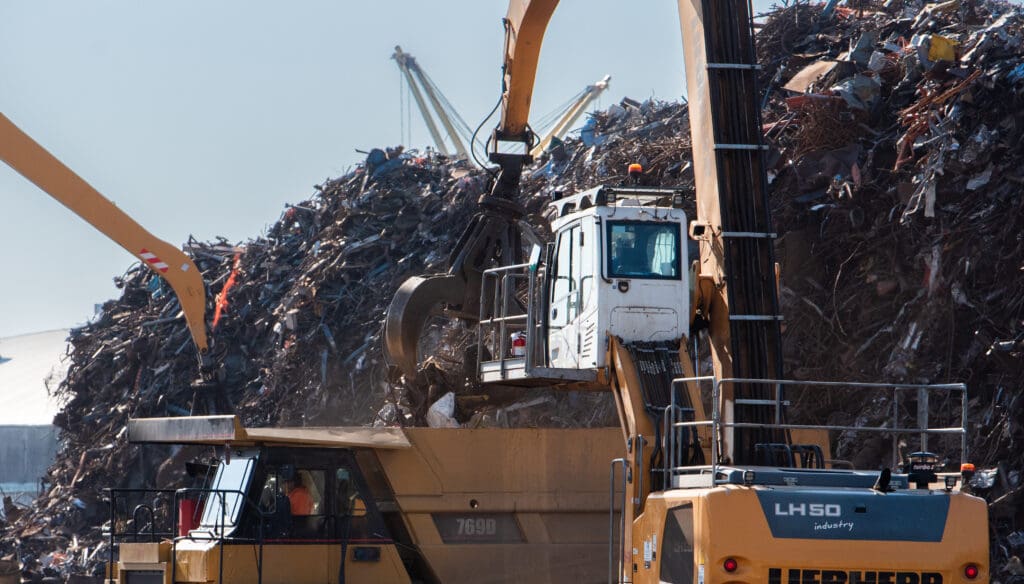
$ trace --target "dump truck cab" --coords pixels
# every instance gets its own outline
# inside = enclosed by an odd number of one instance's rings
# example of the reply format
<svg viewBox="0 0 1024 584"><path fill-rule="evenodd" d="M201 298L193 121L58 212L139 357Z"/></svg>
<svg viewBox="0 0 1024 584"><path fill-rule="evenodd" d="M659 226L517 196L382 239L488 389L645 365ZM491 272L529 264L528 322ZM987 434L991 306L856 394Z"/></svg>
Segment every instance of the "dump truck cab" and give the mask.
<svg viewBox="0 0 1024 584"><path fill-rule="evenodd" d="M208 489L192 489L182 493L194 500L205 499L205 505L198 506L191 522L186 516L179 532L212 537L238 535L269 538L268 541L286 540L299 541L352 538L362 541L379 541L370 536L375 533L381 536L386 533L357 457L357 452L351 448L264 446L256 448L233 448L220 460ZM245 502L255 502L254 507L246 512Z"/></svg>
<svg viewBox="0 0 1024 584"><path fill-rule="evenodd" d="M410 447L401 430L352 428L283 430L243 429L234 415L179 418L134 419L129 422L128 435L130 442L201 446L209 449L203 463L189 463L194 486L172 490L111 489L110 571L113 582L335 582L346 575L352 581L409 582L408 573L363 470L367 462L358 460L360 453Z"/></svg>
<svg viewBox="0 0 1024 584"><path fill-rule="evenodd" d="M479 374L482 381L529 385L561 381L572 384L605 387L609 335L627 342L676 342L689 334L690 292L687 246L687 218L681 207L684 194L678 189L602 186L564 197L556 197L546 209L554 238L544 251L535 245L529 263L485 270L482 289ZM524 293L528 299L525 307L518 300Z"/></svg>

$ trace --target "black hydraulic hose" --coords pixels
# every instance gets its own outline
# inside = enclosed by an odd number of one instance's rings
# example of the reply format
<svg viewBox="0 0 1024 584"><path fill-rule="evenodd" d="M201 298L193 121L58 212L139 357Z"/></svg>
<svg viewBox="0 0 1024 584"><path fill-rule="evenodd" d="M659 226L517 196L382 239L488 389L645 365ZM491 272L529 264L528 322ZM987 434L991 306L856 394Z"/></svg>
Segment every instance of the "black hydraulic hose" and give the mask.
<svg viewBox="0 0 1024 584"><path fill-rule="evenodd" d="M489 167L477 157L475 146L477 142L477 137L480 130L495 113L501 105L503 96L500 95L497 101L489 113L483 118L474 131L472 135L470 147L470 153L476 163L490 175L493 179L497 179L497 174L488 168Z"/></svg>
<svg viewBox="0 0 1024 584"><path fill-rule="evenodd" d="M709 88L715 143L747 145L739 148L716 148L717 178L719 182L723 230L737 232L766 233L772 232L761 130L760 102L756 89L756 56L749 0L704 0L703 5L705 42L708 63L727 64L726 68L709 69ZM732 349L734 356L734 376L754 378L778 378L781 374L781 337L776 319L779 307L774 278L774 257L771 238L727 238L724 242L727 300L731 314L761 316L761 320L733 320L730 324ZM770 430L736 431L735 454L738 462L753 457L755 443L777 441ZM769 405L736 406L736 420L769 423L774 419ZM771 386L743 384L733 389L737 399L768 399ZM727 65L749 66L741 68Z"/></svg>

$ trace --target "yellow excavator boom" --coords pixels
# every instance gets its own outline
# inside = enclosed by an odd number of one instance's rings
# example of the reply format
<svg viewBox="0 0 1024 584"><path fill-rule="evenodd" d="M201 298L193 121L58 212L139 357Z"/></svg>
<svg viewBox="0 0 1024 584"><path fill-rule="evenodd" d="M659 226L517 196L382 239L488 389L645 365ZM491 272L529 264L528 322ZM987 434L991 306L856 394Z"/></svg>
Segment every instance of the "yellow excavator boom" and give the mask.
<svg viewBox="0 0 1024 584"><path fill-rule="evenodd" d="M202 275L190 258L174 246L154 236L4 116L0 113L0 158L12 168L128 251L145 265L168 282L178 297L186 322L199 353L204 353L208 347L205 319L206 298Z"/></svg>
<svg viewBox="0 0 1024 584"><path fill-rule="evenodd" d="M520 2L510 2L505 22L506 30L504 88L502 113L499 127L508 135L519 135L526 132L541 46L546 28L554 11L558 4L558 0L531 0Z"/></svg>

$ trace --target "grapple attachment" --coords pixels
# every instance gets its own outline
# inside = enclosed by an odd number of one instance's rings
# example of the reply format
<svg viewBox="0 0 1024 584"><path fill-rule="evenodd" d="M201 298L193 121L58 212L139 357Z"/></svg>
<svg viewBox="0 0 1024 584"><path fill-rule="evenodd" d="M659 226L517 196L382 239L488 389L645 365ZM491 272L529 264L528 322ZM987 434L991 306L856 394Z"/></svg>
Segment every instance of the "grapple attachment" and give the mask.
<svg viewBox="0 0 1024 584"><path fill-rule="evenodd" d="M455 275L446 274L427 277L412 277L405 281L396 292L388 308L385 324L385 349L389 361L400 368L403 373L410 378L416 375L419 358L419 350L418 343L423 326L431 315L440 313L442 307L461 304L466 290L466 281Z"/></svg>
<svg viewBox="0 0 1024 584"><path fill-rule="evenodd" d="M519 221L524 214L522 208L514 203L485 196L480 202L482 211L475 215L458 241L449 258L449 272L443 275L410 278L400 286L389 306L385 323L385 351L390 363L399 367L408 378L416 377L419 351L418 341L427 318L433 314L441 314L471 322L477 322L481 316L480 311L481 289L484 271L492 267L520 263L522 256L522 240Z"/></svg>

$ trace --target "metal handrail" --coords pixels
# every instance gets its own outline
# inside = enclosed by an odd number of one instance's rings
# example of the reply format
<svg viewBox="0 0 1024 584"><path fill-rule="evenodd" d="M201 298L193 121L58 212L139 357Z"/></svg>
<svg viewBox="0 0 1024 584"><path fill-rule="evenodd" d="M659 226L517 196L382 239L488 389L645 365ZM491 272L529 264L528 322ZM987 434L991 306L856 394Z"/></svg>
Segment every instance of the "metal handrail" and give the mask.
<svg viewBox="0 0 1024 584"><path fill-rule="evenodd" d="M625 554L625 540L623 536L625 532L625 518L627 483L630 479L629 474L630 466L627 458L619 458L611 461L609 479L609 536L608 540L609 550L608 580L609 584L616 584L622 582L623 566L622 560ZM616 465L622 468L621 477L621 489L622 487L620 518L618 527L619 545L615 546L615 491L616 487L615 476Z"/></svg>
<svg viewBox="0 0 1024 584"><path fill-rule="evenodd" d="M534 308L536 285L536 274L532 269L532 263L522 263L484 270L480 295L481 317L478 322L479 326L478 333L477 370L482 367L485 341L488 331L497 336L493 345L492 360L500 363L502 377L505 376L509 350L508 339L510 332L525 331L527 344L524 359L525 368L528 372L533 368L535 339L531 317ZM527 284L527 298L528 306L525 314L509 314L508 310L511 303L511 296L515 291L515 283L525 279ZM493 281L492 297L488 305L488 281ZM489 306L489 318L483 318L484 306Z"/></svg>
<svg viewBox="0 0 1024 584"><path fill-rule="evenodd" d="M679 421L680 415L684 409L676 403L676 391L671 391L670 405L664 410L662 431L666 444L666 453L668 464L662 469L654 469L661 473L664 487L668 487L671 480L672 469L681 467L681 450L678 444L678 436L672 429L681 428L713 427L713 420L705 420ZM700 447L699 442L694 446Z"/></svg>
<svg viewBox="0 0 1024 584"><path fill-rule="evenodd" d="M132 519L134 530L133 534L136 542L140 534L139 529L140 520L139 515L140 511L148 512L150 521L150 526L149 533L151 542L155 542L158 534L156 530L156 515L152 506L144 504L139 504L134 508L132 515Z"/></svg>
<svg viewBox="0 0 1024 584"><path fill-rule="evenodd" d="M718 482L720 454L723 431L730 428L754 428L775 430L814 429L837 431L870 432L893 434L894 443L898 434L917 434L921 437L922 451L927 446L927 435L960 435L961 463L967 459L967 386L962 383L930 384L785 380L775 380L740 378L729 378L717 379L713 375L673 379L673 388L686 383L712 382L712 414L710 420L684 421L677 420L681 409L676 402L676 390L671 392L671 403L666 413L665 432L669 462L666 469L667 481L677 474L691 474L695 471L706 472L709 466L685 466L677 464L678 456L677 433L667 431L671 428L711 427L711 454L710 469L713 482ZM893 407L892 426L873 427L823 424L795 424L779 422L783 404L781 390L783 386L809 386L827 388L862 389L878 389L893 390L894 403L898 404L898 391L918 390L919 401L924 400L925 407L919 411L918 427L903 427L899 425L897 408ZM774 403L777 423L723 422L721 415L721 386L732 383L775 385L777 389ZM927 395L936 391L959 392L961 396L960 427L927 427Z"/></svg>
<svg viewBox="0 0 1024 584"><path fill-rule="evenodd" d="M116 528L117 523L116 504L119 495L127 501L126 495L137 494L172 495L171 532L156 531L156 522L152 507L145 505L137 505L133 513L133 519L137 520L139 510L144 509L148 511L153 522L149 535L153 538L160 536L169 536L172 543L171 558L171 582L176 581L176 551L178 542L187 539L193 541L205 540L218 542L220 556L218 582L223 582L223 565L224 545L225 541L250 542L258 544L257 571L258 584L262 584L262 574L264 543L265 520L268 515L241 490L228 489L185 488L176 490L164 489L108 489L111 503L108 560L108 570L112 570L114 562L115 537L123 537L131 535L137 542L139 535L137 521L134 525L135 532L118 532ZM226 509L226 495L237 495L244 506L253 509L258 519L256 539L230 537L226 535L226 513L221 513L210 537L198 537L190 531L188 535L178 536L178 510L181 500L190 494L196 493L220 497L221 510Z"/></svg>
<svg viewBox="0 0 1024 584"><path fill-rule="evenodd" d="M162 495L173 495L174 491L169 489L106 489L110 502L110 527L108 545L108 571L112 570L114 563L115 537L133 536L137 543L139 535L137 521L134 525L135 533L117 532L117 507L118 495L127 495L133 493L142 495L151 493L157 496ZM166 533L156 531L156 519L150 507L152 524L150 532L152 538ZM136 519L138 506L133 514L133 519ZM176 515L176 511L172 508L172 514ZM122 498L127 502L127 497L123 496ZM168 535L174 535L172 530Z"/></svg>
<svg viewBox="0 0 1024 584"><path fill-rule="evenodd" d="M910 428L870 427L830 425L826 426L818 425L784 424L772 424L768 425L748 422L733 422L723 424L723 426L737 428L760 428L783 429L825 429L832 430L878 432L887 433L916 433L939 434L961 434L963 429L956 427L951 427L930 429ZM688 423L680 423L679 425L688 425Z"/></svg>
<svg viewBox="0 0 1024 584"><path fill-rule="evenodd" d="M496 323L505 322L525 321L527 317L526 313L521 315L517 315L502 317L496 317L479 321L480 324L492 324Z"/></svg>

